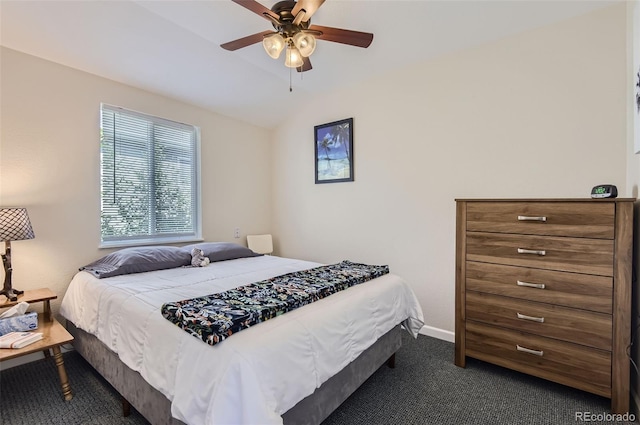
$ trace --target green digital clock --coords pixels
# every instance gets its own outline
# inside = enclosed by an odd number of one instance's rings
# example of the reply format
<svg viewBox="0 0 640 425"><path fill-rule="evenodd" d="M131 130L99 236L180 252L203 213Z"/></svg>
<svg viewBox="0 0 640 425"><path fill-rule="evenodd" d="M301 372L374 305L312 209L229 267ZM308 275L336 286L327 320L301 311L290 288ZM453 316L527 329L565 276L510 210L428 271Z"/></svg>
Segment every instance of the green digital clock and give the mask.
<svg viewBox="0 0 640 425"><path fill-rule="evenodd" d="M591 197L596 199L607 198L613 198L617 197L617 188L615 185L605 184L603 185L598 185L593 187L591 193Z"/></svg>

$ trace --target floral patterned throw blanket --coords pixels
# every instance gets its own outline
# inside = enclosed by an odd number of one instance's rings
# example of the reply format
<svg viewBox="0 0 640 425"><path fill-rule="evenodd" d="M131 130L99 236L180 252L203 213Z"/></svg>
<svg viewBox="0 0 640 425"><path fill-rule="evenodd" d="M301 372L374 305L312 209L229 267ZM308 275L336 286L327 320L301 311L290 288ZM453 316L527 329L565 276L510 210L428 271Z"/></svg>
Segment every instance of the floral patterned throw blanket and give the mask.
<svg viewBox="0 0 640 425"><path fill-rule="evenodd" d="M164 304L161 309L164 317L192 335L211 345L215 345L235 333L254 325L353 286L390 273L387 265L379 266L354 263L347 261L343 261L339 263L286 274L226 291L197 298Z"/></svg>

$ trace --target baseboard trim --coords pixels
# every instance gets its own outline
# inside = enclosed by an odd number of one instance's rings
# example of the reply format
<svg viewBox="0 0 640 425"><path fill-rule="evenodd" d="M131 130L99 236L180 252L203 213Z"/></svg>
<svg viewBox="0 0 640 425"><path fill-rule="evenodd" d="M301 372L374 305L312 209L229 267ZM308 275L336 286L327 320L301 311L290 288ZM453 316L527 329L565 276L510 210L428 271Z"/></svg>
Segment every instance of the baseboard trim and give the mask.
<svg viewBox="0 0 640 425"><path fill-rule="evenodd" d="M453 332L425 325L419 331L420 334L428 336L447 341L447 342L455 343L455 333Z"/></svg>
<svg viewBox="0 0 640 425"><path fill-rule="evenodd" d="M45 355L41 352L37 352L7 360L1 363L0 364L0 371L24 364L43 359Z"/></svg>

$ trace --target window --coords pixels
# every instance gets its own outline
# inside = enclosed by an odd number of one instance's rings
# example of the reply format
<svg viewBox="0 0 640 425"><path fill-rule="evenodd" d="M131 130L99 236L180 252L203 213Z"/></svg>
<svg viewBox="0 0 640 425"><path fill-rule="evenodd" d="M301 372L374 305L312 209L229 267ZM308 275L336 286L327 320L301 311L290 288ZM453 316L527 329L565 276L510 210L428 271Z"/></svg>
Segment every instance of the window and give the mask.
<svg viewBox="0 0 640 425"><path fill-rule="evenodd" d="M171 121L109 105L101 104L101 247L191 241L201 239L199 164L199 129L194 126Z"/></svg>

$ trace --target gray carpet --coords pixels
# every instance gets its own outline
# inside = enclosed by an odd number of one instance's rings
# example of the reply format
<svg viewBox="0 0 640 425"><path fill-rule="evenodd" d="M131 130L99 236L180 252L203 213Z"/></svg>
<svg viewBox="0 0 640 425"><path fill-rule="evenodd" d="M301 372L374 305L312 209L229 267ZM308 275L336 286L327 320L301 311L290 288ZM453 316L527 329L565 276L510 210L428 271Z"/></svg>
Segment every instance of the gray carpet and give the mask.
<svg viewBox="0 0 640 425"><path fill-rule="evenodd" d="M464 370L453 365L454 348L453 344L420 335L416 341L405 334L402 347L396 357L396 369L382 367L336 411L322 425L370 425L374 424L423 425L507 424L511 425L574 424L587 423L592 425L615 424L622 425L630 422L576 420L576 412L588 412L592 415L609 413L609 399L593 395L481 362L469 359ZM0 421L3 425L74 424L148 424L134 409L128 418L122 417L120 397L75 351L64 354L68 375L75 398L66 403L61 395L56 369L52 359L45 359L5 370L0 373Z"/></svg>

